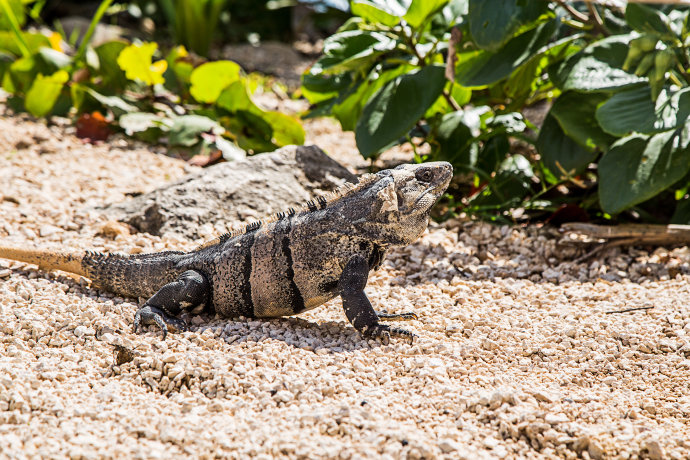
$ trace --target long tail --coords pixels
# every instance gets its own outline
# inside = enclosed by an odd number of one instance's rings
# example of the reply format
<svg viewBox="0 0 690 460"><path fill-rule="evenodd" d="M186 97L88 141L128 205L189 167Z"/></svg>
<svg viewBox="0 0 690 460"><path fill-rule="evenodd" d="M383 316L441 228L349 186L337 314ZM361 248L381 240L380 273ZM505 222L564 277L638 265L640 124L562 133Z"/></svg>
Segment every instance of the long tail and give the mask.
<svg viewBox="0 0 690 460"><path fill-rule="evenodd" d="M86 252L74 252L52 251L43 250L32 248L29 249L9 246L0 245L0 258L9 259L38 265L41 270L61 270L83 276L89 276L82 264Z"/></svg>
<svg viewBox="0 0 690 460"><path fill-rule="evenodd" d="M92 251L72 252L22 248L0 245L0 258L10 259L38 265L41 270L60 270L87 277L93 281L96 286L108 291L130 297L149 297L164 285L176 279L186 268L177 266L184 253L176 251L133 255L113 254L106 254Z"/></svg>

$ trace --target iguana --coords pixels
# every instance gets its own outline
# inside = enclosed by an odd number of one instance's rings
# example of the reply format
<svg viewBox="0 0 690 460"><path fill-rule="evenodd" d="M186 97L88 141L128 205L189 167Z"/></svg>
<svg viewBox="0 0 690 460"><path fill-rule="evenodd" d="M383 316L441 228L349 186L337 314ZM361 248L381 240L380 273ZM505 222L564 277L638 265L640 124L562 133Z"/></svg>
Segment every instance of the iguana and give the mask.
<svg viewBox="0 0 690 460"><path fill-rule="evenodd" d="M444 161L414 165L409 164L362 176L357 184L346 184L327 198L319 197L298 210L293 209L247 225L243 230L223 235L189 252L172 251L133 255L109 254L90 251L76 253L0 246L0 257L36 264L43 270L62 270L90 278L99 288L128 297L149 298L134 316L134 332L144 325L156 324L166 339L168 326L185 331L187 323L176 317L184 311L194 314L204 311L226 317L249 317L262 318L294 315L315 308L340 294L346 317L361 334L388 342L391 335L413 339L413 334L404 329L381 324L378 320L405 320L417 318L414 313L389 314L376 312L364 292L370 270L378 269L390 247L409 244L418 238L427 227L430 209L446 189L452 177L452 166Z"/></svg>

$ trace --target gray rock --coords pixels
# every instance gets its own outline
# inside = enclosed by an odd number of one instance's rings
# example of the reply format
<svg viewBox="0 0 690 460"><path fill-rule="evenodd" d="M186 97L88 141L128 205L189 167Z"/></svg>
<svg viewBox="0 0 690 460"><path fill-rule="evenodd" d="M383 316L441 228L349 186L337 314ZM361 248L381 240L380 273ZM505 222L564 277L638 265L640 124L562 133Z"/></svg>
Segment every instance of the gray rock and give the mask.
<svg viewBox="0 0 690 460"><path fill-rule="evenodd" d="M172 234L191 239L207 237L209 227L220 233L241 222L257 220L292 207L300 206L309 199L333 190L345 182L356 182L358 178L315 146L288 146L273 152L256 155L241 161L222 163L186 176L175 182L125 202L107 206L104 211L109 218L127 223L140 231L155 235Z"/></svg>

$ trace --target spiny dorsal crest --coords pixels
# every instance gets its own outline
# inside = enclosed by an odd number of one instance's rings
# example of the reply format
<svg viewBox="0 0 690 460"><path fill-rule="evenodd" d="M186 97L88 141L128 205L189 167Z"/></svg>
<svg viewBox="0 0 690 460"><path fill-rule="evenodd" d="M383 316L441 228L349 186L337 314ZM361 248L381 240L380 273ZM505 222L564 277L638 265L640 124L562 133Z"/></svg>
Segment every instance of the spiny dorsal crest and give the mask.
<svg viewBox="0 0 690 460"><path fill-rule="evenodd" d="M355 194L369 186L378 180L379 176L372 174L365 174L361 176L356 184L350 183L345 183L337 189L326 196L320 196L309 201L298 209L290 208L286 211L276 213L266 218L249 223L243 227L219 236L198 246L195 250L196 251L223 243L232 238L257 230L263 226L293 216L317 211L326 208L331 204L345 198Z"/></svg>

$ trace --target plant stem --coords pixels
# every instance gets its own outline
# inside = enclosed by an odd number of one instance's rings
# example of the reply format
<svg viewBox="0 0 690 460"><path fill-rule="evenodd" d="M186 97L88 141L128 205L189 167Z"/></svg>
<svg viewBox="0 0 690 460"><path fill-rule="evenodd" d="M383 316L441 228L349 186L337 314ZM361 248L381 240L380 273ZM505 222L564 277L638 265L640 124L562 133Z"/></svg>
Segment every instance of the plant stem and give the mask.
<svg viewBox="0 0 690 460"><path fill-rule="evenodd" d="M98 24L113 0L103 0L99 6L97 10L92 19L88 29L84 36L76 54L74 60L75 63L80 61L84 56L86 52L87 47L89 43L97 25Z"/></svg>
<svg viewBox="0 0 690 460"><path fill-rule="evenodd" d="M454 99L450 93L444 88L442 93L444 97L449 104L453 109L454 111L458 111L462 109L460 105Z"/></svg>
<svg viewBox="0 0 690 460"><path fill-rule="evenodd" d="M572 17L581 22L585 23L589 21L589 17L585 14L581 13L568 4L565 0L555 0L557 4L566 10Z"/></svg>
<svg viewBox="0 0 690 460"><path fill-rule="evenodd" d="M606 27L603 22L601 17L596 7L593 2L589 1L588 0L587 5L590 14L590 18L595 24L597 29L605 36L610 36L610 31Z"/></svg>
<svg viewBox="0 0 690 460"><path fill-rule="evenodd" d="M17 43L17 45L23 57L29 57L31 54L28 45L23 36L18 21L7 0L0 0L0 6L4 14L8 19L11 28L15 36Z"/></svg>

